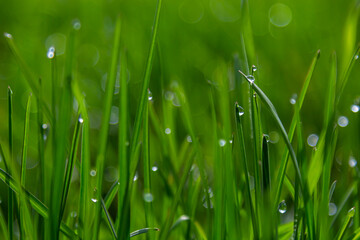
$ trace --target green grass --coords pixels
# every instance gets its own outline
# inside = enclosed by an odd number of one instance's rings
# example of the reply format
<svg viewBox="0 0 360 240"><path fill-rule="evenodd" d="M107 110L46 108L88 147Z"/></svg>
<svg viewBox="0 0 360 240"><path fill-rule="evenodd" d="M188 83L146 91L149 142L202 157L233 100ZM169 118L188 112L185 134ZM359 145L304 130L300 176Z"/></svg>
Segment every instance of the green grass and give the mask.
<svg viewBox="0 0 360 240"><path fill-rule="evenodd" d="M29 0L19 6L12 2L0 2L0 30L6 32L0 43L0 102L0 200L0 239L144 239L155 240L178 239L360 239L360 172L356 161L360 158L359 77L359 2L350 0L330 5L324 1L296 2L221 1L217 0L171 2L163 0L128 1L52 2Z"/></svg>

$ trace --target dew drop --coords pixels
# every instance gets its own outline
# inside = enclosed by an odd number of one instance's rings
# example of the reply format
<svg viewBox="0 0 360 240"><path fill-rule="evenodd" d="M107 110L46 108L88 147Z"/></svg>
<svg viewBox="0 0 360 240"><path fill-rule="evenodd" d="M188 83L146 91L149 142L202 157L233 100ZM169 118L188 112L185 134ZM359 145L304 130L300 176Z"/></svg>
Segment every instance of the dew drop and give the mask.
<svg viewBox="0 0 360 240"><path fill-rule="evenodd" d="M278 211L282 214L286 213L287 209L287 206L285 200L283 200L283 202L282 200L278 206Z"/></svg>
<svg viewBox="0 0 360 240"><path fill-rule="evenodd" d="M349 122L347 117L343 116L340 116L338 119L338 125L341 127L345 127L347 126Z"/></svg>
<svg viewBox="0 0 360 240"><path fill-rule="evenodd" d="M152 169L153 173L154 172L158 171L158 167L157 166L153 166Z"/></svg>
<svg viewBox="0 0 360 240"><path fill-rule="evenodd" d="M153 201L153 195L150 193L144 193L143 197L145 202L148 202L149 203Z"/></svg>
<svg viewBox="0 0 360 240"><path fill-rule="evenodd" d="M273 143L274 144L278 142L280 138L278 132L274 131L271 131L269 134L269 139L270 143Z"/></svg>
<svg viewBox="0 0 360 240"><path fill-rule="evenodd" d="M48 125L44 123L45 124L42 124L43 131L44 129L45 131L48 127Z"/></svg>
<svg viewBox="0 0 360 240"><path fill-rule="evenodd" d="M73 19L73 28L76 30L80 30L81 26L81 22L79 20L75 19L74 21Z"/></svg>
<svg viewBox="0 0 360 240"><path fill-rule="evenodd" d="M293 105L295 105L297 100L297 94L293 94L291 98L290 99L290 103Z"/></svg>
<svg viewBox="0 0 360 240"><path fill-rule="evenodd" d="M47 56L49 59L53 59L55 56L55 48L52 46L48 49Z"/></svg>
<svg viewBox="0 0 360 240"><path fill-rule="evenodd" d="M77 216L77 212L76 211L72 211L70 214L70 215L72 218L76 218Z"/></svg>
<svg viewBox="0 0 360 240"><path fill-rule="evenodd" d="M359 57L359 55L355 55L354 59L357 60Z"/></svg>
<svg viewBox="0 0 360 240"><path fill-rule="evenodd" d="M96 175L96 170L92 169L90 172L90 175L93 177L97 176Z"/></svg>
<svg viewBox="0 0 360 240"><path fill-rule="evenodd" d="M164 95L165 99L168 101L172 101L174 98L174 93L170 91L166 91Z"/></svg>
<svg viewBox="0 0 360 240"><path fill-rule="evenodd" d="M314 134L312 134L308 136L307 141L308 145L312 147L316 147L317 143L319 139L318 135Z"/></svg>
<svg viewBox="0 0 360 240"><path fill-rule="evenodd" d="M253 73L257 71L257 67L254 65L252 65L251 70L253 76L255 74Z"/></svg>
<svg viewBox="0 0 360 240"><path fill-rule="evenodd" d="M91 201L95 203L98 201L96 198L92 198Z"/></svg>
<svg viewBox="0 0 360 240"><path fill-rule="evenodd" d="M84 119L80 117L79 117L78 121L80 122L78 123L83 123L84 121Z"/></svg>
<svg viewBox="0 0 360 240"><path fill-rule="evenodd" d="M246 77L250 84L253 84L255 80L254 76L252 75L247 75L247 77Z"/></svg>
<svg viewBox="0 0 360 240"><path fill-rule="evenodd" d="M357 165L357 163L356 159L352 156L350 156L349 161L349 166L353 168Z"/></svg>
<svg viewBox="0 0 360 240"><path fill-rule="evenodd" d="M148 90L148 100L151 101L153 100L153 96L151 91L150 90L149 88Z"/></svg>
<svg viewBox="0 0 360 240"><path fill-rule="evenodd" d="M134 177L133 180L133 181L137 181L138 177L138 173L136 172Z"/></svg>
<svg viewBox="0 0 360 240"><path fill-rule="evenodd" d="M5 31L4 35L6 38L11 39L13 38L11 34L10 33L6 33Z"/></svg>
<svg viewBox="0 0 360 240"><path fill-rule="evenodd" d="M243 116L245 112L244 111L244 110L241 106L237 104L236 107L236 112L239 117Z"/></svg>
<svg viewBox="0 0 360 240"><path fill-rule="evenodd" d="M231 140L229 140L229 143L232 144L234 142Z"/></svg>
<svg viewBox="0 0 360 240"><path fill-rule="evenodd" d="M329 203L329 210L328 215L331 216L335 215L337 211L337 206L333 203Z"/></svg>
<svg viewBox="0 0 360 240"><path fill-rule="evenodd" d="M226 141L224 139L220 139L219 142L220 147L224 147L226 145Z"/></svg>
<svg viewBox="0 0 360 240"><path fill-rule="evenodd" d="M165 130L165 134L169 135L170 133L171 135L171 129L170 128L166 128Z"/></svg>
<svg viewBox="0 0 360 240"><path fill-rule="evenodd" d="M192 141L192 139L190 135L189 134L186 138L187 142L191 143Z"/></svg>
<svg viewBox="0 0 360 240"><path fill-rule="evenodd" d="M359 105L354 104L354 105L351 106L351 110L354 114L355 113L359 112L360 108Z"/></svg>

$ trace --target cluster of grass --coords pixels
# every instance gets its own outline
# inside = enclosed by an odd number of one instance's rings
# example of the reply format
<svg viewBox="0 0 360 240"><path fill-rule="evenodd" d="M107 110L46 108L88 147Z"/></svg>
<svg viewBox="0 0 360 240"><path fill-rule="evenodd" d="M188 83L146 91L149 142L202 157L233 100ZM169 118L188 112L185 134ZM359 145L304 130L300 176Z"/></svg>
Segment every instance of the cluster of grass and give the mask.
<svg viewBox="0 0 360 240"><path fill-rule="evenodd" d="M131 8L116 18L111 31L111 46L106 57L107 74L103 85L84 79L82 60L92 66L93 59L81 58L80 54L93 49L89 44L85 51L81 48L82 24L76 19L66 38L65 54L59 54L57 43L46 50L46 63L35 69L23 54L15 36L5 32L6 49L15 61L25 82L10 82L1 110L7 118L2 118L0 146L0 178L3 182L0 189L2 203L0 207L0 239L119 239L140 238L165 240L170 239L360 239L359 182L360 173L355 158L360 156L356 146L359 142L359 117L354 117L351 127L343 109L344 95L351 93L347 85L354 81L353 70L357 68L360 48L349 47L356 36L358 9L349 17L345 30L348 34L345 38L346 45L339 61L335 51L330 56L330 63L321 67L320 50L311 50L312 58L307 59L307 73L301 73L302 83L289 103L280 97L281 101L291 106L284 118L278 113L279 103L269 89L261 68L251 64L258 63L255 42L252 38L251 19L248 2L241 6L239 45L238 54L229 60L219 58L206 65L200 59L212 56L200 47L193 51L204 55L192 61L196 69L188 68L194 79L170 81L166 78L172 77L169 52L176 52L176 46L169 47L168 37L164 32L171 23L161 25L173 5L157 0L154 19L143 64L138 62L137 54L125 33L132 33L127 26ZM318 135L307 136L306 118L315 119L304 110L312 83L321 69L327 79L320 88L323 106L316 116L322 122ZM26 82L26 99L15 97L20 85ZM133 64L143 66L141 81L135 69ZM354 102L351 111L356 114L359 110L359 102ZM97 74L93 66L84 69L93 74ZM205 81L200 84L190 84L198 78ZM278 87L288 96L293 93L284 88ZM45 65L47 74L37 73ZM210 66L214 68L209 76L205 72ZM345 147L343 142L349 143L353 137L353 144ZM178 59L178 64L187 65Z"/></svg>

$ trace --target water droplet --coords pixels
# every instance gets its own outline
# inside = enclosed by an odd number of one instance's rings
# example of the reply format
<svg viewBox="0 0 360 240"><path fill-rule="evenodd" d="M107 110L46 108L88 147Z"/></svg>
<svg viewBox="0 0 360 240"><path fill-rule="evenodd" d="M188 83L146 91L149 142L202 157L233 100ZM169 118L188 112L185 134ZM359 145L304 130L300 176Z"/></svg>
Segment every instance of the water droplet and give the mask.
<svg viewBox="0 0 360 240"><path fill-rule="evenodd" d="M287 206L285 200L284 200L280 202L278 206L278 211L282 214L286 213L287 210Z"/></svg>
<svg viewBox="0 0 360 240"><path fill-rule="evenodd" d="M6 33L5 31L4 35L6 38L11 39L13 38L11 34L10 33Z"/></svg>
<svg viewBox="0 0 360 240"><path fill-rule="evenodd" d="M269 139L270 143L273 143L274 144L278 142L280 138L278 132L274 131L271 131L269 134Z"/></svg>
<svg viewBox="0 0 360 240"><path fill-rule="evenodd" d="M77 212L76 211L72 211L70 214L70 215L72 218L76 218L77 216Z"/></svg>
<svg viewBox="0 0 360 240"><path fill-rule="evenodd" d="M98 201L96 198L92 198L91 201L95 203Z"/></svg>
<svg viewBox="0 0 360 240"><path fill-rule="evenodd" d="M90 175L93 177L97 176L96 175L96 170L92 169L90 172Z"/></svg>
<svg viewBox="0 0 360 240"><path fill-rule="evenodd" d="M166 128L165 130L165 134L169 135L170 133L171 135L171 129L170 128Z"/></svg>
<svg viewBox="0 0 360 240"><path fill-rule="evenodd" d="M255 80L254 76L252 75L247 75L247 79L251 85L252 84L253 84Z"/></svg>
<svg viewBox="0 0 360 240"><path fill-rule="evenodd" d="M270 138L268 134L263 134L263 136L266 140L266 142L270 142Z"/></svg>
<svg viewBox="0 0 360 240"><path fill-rule="evenodd" d="M192 141L192 139L190 135L189 134L186 138L187 142L191 143Z"/></svg>
<svg viewBox="0 0 360 240"><path fill-rule="evenodd" d="M153 166L152 169L153 172L155 172L159 169L158 168L157 166Z"/></svg>
<svg viewBox="0 0 360 240"><path fill-rule="evenodd" d="M290 97L290 102L292 105L296 104L297 98L297 94L293 94L291 98Z"/></svg>
<svg viewBox="0 0 360 240"><path fill-rule="evenodd" d="M236 113L239 117L243 116L245 112L244 111L244 110L240 105L236 104Z"/></svg>
<svg viewBox="0 0 360 240"><path fill-rule="evenodd" d="M134 176L133 181L137 181L138 177L138 173L136 172Z"/></svg>
<svg viewBox="0 0 360 240"><path fill-rule="evenodd" d="M48 51L47 53L47 57L50 59L53 59L55 56L55 48L52 46L51 46Z"/></svg>
<svg viewBox="0 0 360 240"><path fill-rule="evenodd" d="M224 139L220 139L219 142L220 147L224 147L226 145L226 141Z"/></svg>
<svg viewBox="0 0 360 240"><path fill-rule="evenodd" d="M200 176L200 172L198 166L195 164L193 164L190 171L191 171L192 175L192 176L195 182Z"/></svg>
<svg viewBox="0 0 360 240"><path fill-rule="evenodd" d="M316 147L317 143L319 139L318 135L314 134L312 134L308 136L307 141L308 145L312 147Z"/></svg>
<svg viewBox="0 0 360 240"><path fill-rule="evenodd" d="M164 95L165 99L168 101L172 101L174 98L174 93L170 91L166 91Z"/></svg>
<svg viewBox="0 0 360 240"><path fill-rule="evenodd" d="M106 167L104 173L104 177L105 181L110 182L115 182L118 178L118 171L115 167L111 166L107 166L109 167Z"/></svg>
<svg viewBox="0 0 360 240"><path fill-rule="evenodd" d="M350 156L349 161L349 166L353 168L357 165L357 163L356 159L352 156Z"/></svg>
<svg viewBox="0 0 360 240"><path fill-rule="evenodd" d="M357 60L359 57L359 55L355 55L354 59Z"/></svg>
<svg viewBox="0 0 360 240"><path fill-rule="evenodd" d="M42 127L45 131L48 127L48 125L44 123L43 125L42 123Z"/></svg>
<svg viewBox="0 0 360 240"><path fill-rule="evenodd" d="M257 67L254 65L252 65L251 70L253 76L255 74L253 73L257 71Z"/></svg>
<svg viewBox="0 0 360 240"><path fill-rule="evenodd" d="M73 20L73 28L76 30L80 30L81 26L81 23L78 19L74 19L76 20Z"/></svg>
<svg viewBox="0 0 360 240"><path fill-rule="evenodd" d="M119 108L116 106L112 106L111 109L110 119L109 123L112 125L114 125L118 124L119 120Z"/></svg>
<svg viewBox="0 0 360 240"><path fill-rule="evenodd" d="M354 104L354 105L351 106L351 110L354 114L355 113L359 112L360 108L359 105Z"/></svg>
<svg viewBox="0 0 360 240"><path fill-rule="evenodd" d="M148 100L151 101L153 100L153 96L151 91L150 90L149 88L148 90Z"/></svg>
<svg viewBox="0 0 360 240"><path fill-rule="evenodd" d="M229 140L229 143L232 144L234 142L231 140Z"/></svg>
<svg viewBox="0 0 360 240"><path fill-rule="evenodd" d="M153 200L153 195L150 193L144 193L143 196L145 202L152 202Z"/></svg>
<svg viewBox="0 0 360 240"><path fill-rule="evenodd" d="M292 18L292 12L290 8L286 5L281 3L277 3L273 5L272 6L269 10L269 16L271 24L272 24L277 27L285 27L291 22Z"/></svg>
<svg viewBox="0 0 360 240"><path fill-rule="evenodd" d="M329 203L329 210L328 215L331 216L335 215L337 211L337 207L334 203L330 202L332 203Z"/></svg>
<svg viewBox="0 0 360 240"><path fill-rule="evenodd" d="M63 34L59 33L55 33L49 36L48 36L45 42L45 47L50 50L51 47L55 47L53 48L57 50L53 52L57 55L55 56L57 56L65 53L66 45L66 36Z"/></svg>
<svg viewBox="0 0 360 240"><path fill-rule="evenodd" d="M84 121L84 119L80 117L79 117L78 121L80 122L78 123L83 123Z"/></svg>
<svg viewBox="0 0 360 240"><path fill-rule="evenodd" d="M338 125L341 127L345 127L347 126L349 122L347 117L343 116L340 116L338 119Z"/></svg>
<svg viewBox="0 0 360 240"><path fill-rule="evenodd" d="M181 215L179 218L179 220L186 221L186 220L190 220L190 217L186 215Z"/></svg>

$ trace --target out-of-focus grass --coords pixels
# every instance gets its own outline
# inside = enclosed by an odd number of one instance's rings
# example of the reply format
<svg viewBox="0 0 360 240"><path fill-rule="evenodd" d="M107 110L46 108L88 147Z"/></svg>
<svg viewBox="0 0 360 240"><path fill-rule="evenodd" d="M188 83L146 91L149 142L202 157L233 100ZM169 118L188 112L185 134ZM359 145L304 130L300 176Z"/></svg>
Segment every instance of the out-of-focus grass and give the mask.
<svg viewBox="0 0 360 240"><path fill-rule="evenodd" d="M311 239L350 238L359 236L360 219L358 198L360 193L358 186L359 174L357 162L360 157L359 118L360 90L359 81L359 0L338 1L330 4L326 1L230 1L211 0L195 1L185 0L174 2L165 0L103 1L57 1L0 1L0 32L8 33L0 41L0 133L1 154L0 171L1 229L11 230L0 234L0 238L12 239L34 230L33 238L76 236L83 238L122 238L144 232L149 239L229 239L306 237ZM239 68L251 81L254 74L255 82L250 84L238 72ZM31 105L27 103L29 93L33 93Z"/></svg>

